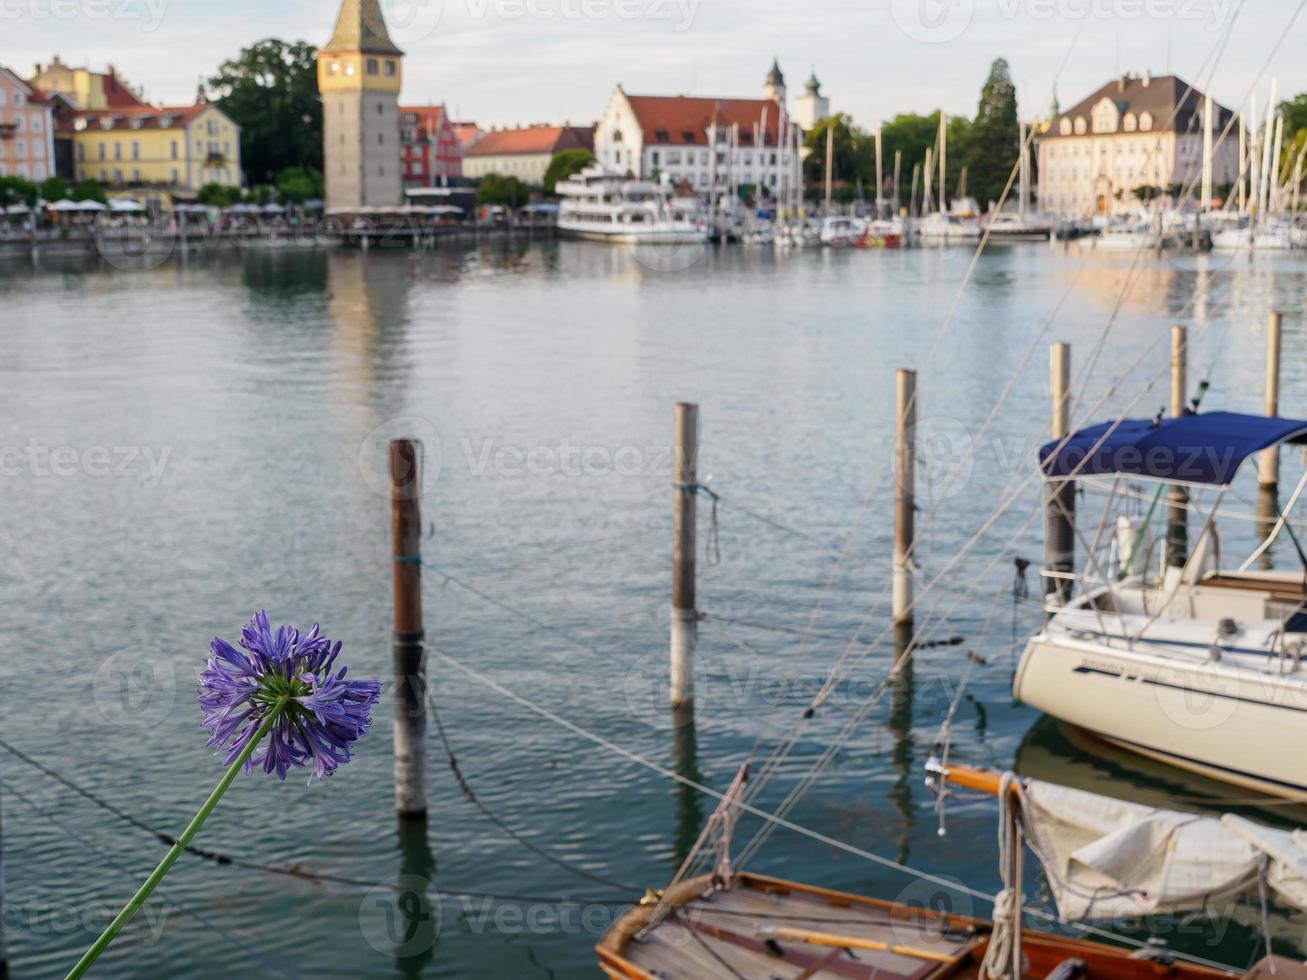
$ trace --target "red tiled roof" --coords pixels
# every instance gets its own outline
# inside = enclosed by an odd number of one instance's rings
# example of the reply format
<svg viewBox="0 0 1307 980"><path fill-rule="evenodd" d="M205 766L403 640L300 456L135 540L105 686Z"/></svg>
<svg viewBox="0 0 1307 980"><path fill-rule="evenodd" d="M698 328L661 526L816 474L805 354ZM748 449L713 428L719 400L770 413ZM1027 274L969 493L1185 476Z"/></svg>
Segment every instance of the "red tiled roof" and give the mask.
<svg viewBox="0 0 1307 980"><path fill-rule="evenodd" d="M159 107L140 104L119 109L91 110L81 110L69 114L59 127L61 132L76 132L78 120L86 120L85 130L98 130L106 128L101 120L107 118L113 120L108 129L131 129L130 121L140 119L140 128L172 128L162 126L161 122L165 117L173 119L172 126L186 125L210 107L212 103L199 103L191 106L171 107Z"/></svg>
<svg viewBox="0 0 1307 980"><path fill-rule="evenodd" d="M563 150L576 148L593 149L593 127L547 126L533 126L517 129L509 129L488 132L470 146L465 148L465 157L542 154L552 154Z"/></svg>
<svg viewBox="0 0 1307 980"><path fill-rule="evenodd" d="M479 126L474 122L460 121L452 123L453 129L461 144L465 147L476 141L482 135Z"/></svg>
<svg viewBox="0 0 1307 980"><path fill-rule="evenodd" d="M399 109L401 121L401 125L409 125L405 117L411 114L416 117L416 124L428 133L440 130L444 110L444 106L401 106Z"/></svg>
<svg viewBox="0 0 1307 980"><path fill-rule="evenodd" d="M764 99L739 99L675 96L670 97L627 95L628 100L641 126L645 144L680 144L707 145L709 127L715 122L720 129L739 124L742 145L751 142L755 126L761 126L764 110L766 114L767 145L777 145L780 128L781 109L776 101Z"/></svg>
<svg viewBox="0 0 1307 980"><path fill-rule="evenodd" d="M140 99L111 72L102 76L105 99L109 108L116 109L143 106L147 105Z"/></svg>

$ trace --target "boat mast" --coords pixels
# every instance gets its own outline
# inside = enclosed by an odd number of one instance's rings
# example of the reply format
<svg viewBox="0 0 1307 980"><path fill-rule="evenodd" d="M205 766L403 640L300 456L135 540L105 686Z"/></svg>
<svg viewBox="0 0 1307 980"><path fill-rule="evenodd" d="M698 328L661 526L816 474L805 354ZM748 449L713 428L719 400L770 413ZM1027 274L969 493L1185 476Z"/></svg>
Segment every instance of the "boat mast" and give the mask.
<svg viewBox="0 0 1307 980"><path fill-rule="evenodd" d="M1275 127L1274 144L1272 152L1271 181L1268 191L1268 216L1279 213L1280 207L1280 194L1282 174L1280 165L1282 150L1284 118L1282 114L1277 113L1275 117L1276 122Z"/></svg>
<svg viewBox="0 0 1307 980"><path fill-rule="evenodd" d="M1203 118L1203 145L1202 178L1200 211L1205 211L1211 207L1212 195L1212 174L1213 128L1212 103L1211 95L1207 93L1204 97Z"/></svg>
<svg viewBox="0 0 1307 980"><path fill-rule="evenodd" d="M920 214L927 214L933 206L932 185L933 174L932 155L932 148L927 146L923 170L923 189Z"/></svg>
<svg viewBox="0 0 1307 980"><path fill-rule="evenodd" d="M877 219L882 217L883 175L882 152L882 128L878 125L875 131L875 171L876 175L875 210Z"/></svg>
<svg viewBox="0 0 1307 980"><path fill-rule="evenodd" d="M1273 133L1273 122L1277 88L1277 79L1272 77L1270 93L1262 139L1262 160L1259 180L1258 213L1259 225L1263 220L1268 208L1271 165L1271 156Z"/></svg>
<svg viewBox="0 0 1307 980"><path fill-rule="evenodd" d="M946 114L941 107L939 123L939 180L940 212L943 213L946 209Z"/></svg>
<svg viewBox="0 0 1307 980"><path fill-rule="evenodd" d="M1019 212L1022 217L1026 216L1029 204L1030 186L1029 164L1030 162L1027 147L1027 123L1019 122Z"/></svg>
<svg viewBox="0 0 1307 980"><path fill-rule="evenodd" d="M1242 112L1239 117L1238 135L1239 159L1238 182L1237 190L1239 211L1242 214L1247 212L1247 194L1246 190L1248 169L1247 164L1248 147L1246 119Z"/></svg>
<svg viewBox="0 0 1307 980"><path fill-rule="evenodd" d="M825 173L825 213L829 216L831 212L832 200L833 167L834 145L834 118L827 119Z"/></svg>

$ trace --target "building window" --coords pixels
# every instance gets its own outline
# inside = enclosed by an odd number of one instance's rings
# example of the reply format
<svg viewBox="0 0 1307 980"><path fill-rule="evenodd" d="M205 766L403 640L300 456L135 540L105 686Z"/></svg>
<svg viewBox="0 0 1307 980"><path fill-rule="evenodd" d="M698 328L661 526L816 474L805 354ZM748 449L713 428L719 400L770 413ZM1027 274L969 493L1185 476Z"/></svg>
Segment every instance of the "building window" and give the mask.
<svg viewBox="0 0 1307 980"><path fill-rule="evenodd" d="M378 101L376 105L378 115L384 115L384 104L382 101Z"/></svg>
<svg viewBox="0 0 1307 980"><path fill-rule="evenodd" d="M344 71L346 76L352 77L355 73L355 64L351 61L345 63Z"/></svg>
<svg viewBox="0 0 1307 980"><path fill-rule="evenodd" d="M1074 130L1077 135L1082 135L1086 133L1087 129L1087 124L1084 117L1077 117L1074 122Z"/></svg>
<svg viewBox="0 0 1307 980"><path fill-rule="evenodd" d="M40 115L33 115L31 128L33 133L38 133L42 132L42 123Z"/></svg>
<svg viewBox="0 0 1307 980"><path fill-rule="evenodd" d="M384 133L378 133L378 145L384 145Z"/></svg>
<svg viewBox="0 0 1307 980"><path fill-rule="evenodd" d="M174 167L171 171L171 183L174 185L178 185L179 181L179 171Z"/></svg>
<svg viewBox="0 0 1307 980"><path fill-rule="evenodd" d="M132 148L132 160L140 160L140 146L139 141L133 141Z"/></svg>
<svg viewBox="0 0 1307 980"><path fill-rule="evenodd" d="M85 145L79 142L76 146L76 157L78 161L85 161Z"/></svg>
<svg viewBox="0 0 1307 980"><path fill-rule="evenodd" d="M395 61L388 58L385 62L385 68L384 72L387 77L392 77L396 76L397 70L397 66Z"/></svg>
<svg viewBox="0 0 1307 980"><path fill-rule="evenodd" d="M121 151L121 143L116 141L114 145L114 160L121 160L122 156Z"/></svg>
<svg viewBox="0 0 1307 980"><path fill-rule="evenodd" d="M374 58L368 58L366 61L366 73L370 76L374 76L378 74L378 60Z"/></svg>
<svg viewBox="0 0 1307 980"><path fill-rule="evenodd" d="M18 139L15 143L15 155L20 158L26 156L26 141L22 139Z"/></svg>
<svg viewBox="0 0 1307 980"><path fill-rule="evenodd" d="M340 67L339 62L334 60L329 63L329 75L338 75Z"/></svg>
<svg viewBox="0 0 1307 980"><path fill-rule="evenodd" d="M654 166L658 166L660 162L659 156L659 152L655 150L656 151L651 151L651 162Z"/></svg>
<svg viewBox="0 0 1307 980"><path fill-rule="evenodd" d="M179 149L177 140L173 140L171 143L171 159L176 160L179 156Z"/></svg>
<svg viewBox="0 0 1307 980"><path fill-rule="evenodd" d="M139 183L141 178L139 169L133 169L132 174L132 179L134 183Z"/></svg>
<svg viewBox="0 0 1307 980"><path fill-rule="evenodd" d="M25 125L25 117L21 114L16 116L15 121L15 129L20 132L24 131Z"/></svg>
<svg viewBox="0 0 1307 980"><path fill-rule="evenodd" d="M97 143L98 156L98 160L103 161L106 159L106 144L102 142Z"/></svg>

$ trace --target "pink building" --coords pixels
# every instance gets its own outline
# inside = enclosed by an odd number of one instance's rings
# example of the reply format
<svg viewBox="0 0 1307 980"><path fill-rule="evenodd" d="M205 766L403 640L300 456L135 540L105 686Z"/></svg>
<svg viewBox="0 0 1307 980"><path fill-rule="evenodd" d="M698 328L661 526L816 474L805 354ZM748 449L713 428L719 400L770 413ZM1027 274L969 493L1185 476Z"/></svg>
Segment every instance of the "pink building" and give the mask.
<svg viewBox="0 0 1307 980"><path fill-rule="evenodd" d="M0 65L0 176L16 176L37 182L42 181L55 174L54 129L51 109L45 97L8 69Z"/></svg>

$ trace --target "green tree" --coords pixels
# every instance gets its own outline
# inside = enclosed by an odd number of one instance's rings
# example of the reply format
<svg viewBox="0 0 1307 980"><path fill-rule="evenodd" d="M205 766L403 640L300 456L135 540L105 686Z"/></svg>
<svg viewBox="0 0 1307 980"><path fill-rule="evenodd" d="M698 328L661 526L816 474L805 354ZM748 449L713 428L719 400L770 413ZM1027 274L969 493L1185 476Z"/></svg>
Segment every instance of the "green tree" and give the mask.
<svg viewBox="0 0 1307 980"><path fill-rule="evenodd" d="M1016 92L1006 60L998 57L993 63L982 89L976 117L971 127L969 146L966 154L971 192L982 208L1000 199L1017 160L1019 135Z"/></svg>
<svg viewBox="0 0 1307 980"><path fill-rule="evenodd" d="M238 58L224 62L209 82L218 106L241 127L241 154L246 176L252 184L272 181L277 173L291 167L322 168L322 106L316 79L316 48L304 42L287 43L277 39L267 39L242 50Z"/></svg>
<svg viewBox="0 0 1307 980"><path fill-rule="evenodd" d="M70 199L76 201L84 201L89 200L107 204L107 197L99 181L93 178L81 181L73 187L69 195Z"/></svg>
<svg viewBox="0 0 1307 980"><path fill-rule="evenodd" d="M54 202L67 197L67 186L62 177L55 175L48 178L39 185L40 196L48 202Z"/></svg>
<svg viewBox="0 0 1307 980"><path fill-rule="evenodd" d="M196 195L199 203L212 207L224 208L236 203L241 199L240 189L233 186L214 183L208 183L199 188Z"/></svg>
<svg viewBox="0 0 1307 980"><path fill-rule="evenodd" d="M21 204L31 207L35 206L39 193L37 185L24 178L16 176L2 176L0 180L0 207L6 207Z"/></svg>
<svg viewBox="0 0 1307 980"><path fill-rule="evenodd" d="M1300 131L1307 130L1307 92L1299 94L1292 99L1280 103L1279 109L1285 120L1284 124L1286 140L1296 136Z"/></svg>
<svg viewBox="0 0 1307 980"><path fill-rule="evenodd" d="M543 187L546 194L554 195L557 182L564 180L595 162L595 157L590 151L580 148L561 150L553 155L543 178Z"/></svg>
<svg viewBox="0 0 1307 980"><path fill-rule="evenodd" d="M512 207L519 207L527 204L532 190L516 177L491 173L482 178L476 189L476 202L477 206L490 205L502 205Z"/></svg>
<svg viewBox="0 0 1307 980"><path fill-rule="evenodd" d="M277 198L283 203L301 204L311 199L321 199L324 195L323 175L316 169L309 167L291 167L278 173L276 179Z"/></svg>
<svg viewBox="0 0 1307 980"><path fill-rule="evenodd" d="M892 186L894 161L896 152L901 154L900 184L896 191L900 200L906 207L911 192L913 167L924 166L926 148L932 150L932 191L938 201L938 144L939 112L926 115L900 114L882 127L883 174ZM951 199L960 180L962 167L967 163L972 125L964 116L949 117L946 123L947 144L945 157L946 171L946 193ZM919 174L918 187L918 201L922 192L924 181ZM968 194L973 193L969 185Z"/></svg>
<svg viewBox="0 0 1307 980"><path fill-rule="evenodd" d="M805 179L811 184L822 184L825 179L827 145L829 132L834 153L833 164L833 178L851 187L859 180L874 182L874 139L855 126L846 114L837 114L817 122L805 137L805 147L810 151L804 163Z"/></svg>

